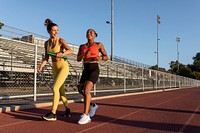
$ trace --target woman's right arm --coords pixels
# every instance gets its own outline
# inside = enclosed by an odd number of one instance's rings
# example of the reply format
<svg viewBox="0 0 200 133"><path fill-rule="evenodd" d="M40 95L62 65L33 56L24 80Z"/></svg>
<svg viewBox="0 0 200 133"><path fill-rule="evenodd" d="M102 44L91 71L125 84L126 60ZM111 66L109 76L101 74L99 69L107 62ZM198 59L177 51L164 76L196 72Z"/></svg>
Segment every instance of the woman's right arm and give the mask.
<svg viewBox="0 0 200 133"><path fill-rule="evenodd" d="M48 42L46 41L44 45L45 49L45 57L42 61L41 65L38 67L37 71L40 73L41 72L43 68L46 64L49 58L49 55L47 53L47 48Z"/></svg>
<svg viewBox="0 0 200 133"><path fill-rule="evenodd" d="M80 45L77 56L77 61L80 62L84 57L86 53L81 54L83 53L81 52L82 50L82 45Z"/></svg>

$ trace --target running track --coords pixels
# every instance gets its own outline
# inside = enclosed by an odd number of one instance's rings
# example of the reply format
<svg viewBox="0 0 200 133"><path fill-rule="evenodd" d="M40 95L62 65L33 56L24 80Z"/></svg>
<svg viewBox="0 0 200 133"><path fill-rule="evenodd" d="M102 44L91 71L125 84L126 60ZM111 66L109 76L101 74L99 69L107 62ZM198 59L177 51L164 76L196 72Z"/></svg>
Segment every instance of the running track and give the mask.
<svg viewBox="0 0 200 133"><path fill-rule="evenodd" d="M94 101L100 106L95 115L92 119L92 122L88 124L84 125L78 125L77 122L80 116L83 109L83 103L69 103L72 113L72 118L65 118L61 116L64 110L63 105L59 105L57 113L58 120L54 122L45 121L41 119L41 116L49 111L51 107L46 107L40 108L30 109L14 112L4 113L0 113L0 133L76 133L143 133L200 133L200 87L198 88L181 89L174 91L170 91L133 95L100 99Z"/></svg>

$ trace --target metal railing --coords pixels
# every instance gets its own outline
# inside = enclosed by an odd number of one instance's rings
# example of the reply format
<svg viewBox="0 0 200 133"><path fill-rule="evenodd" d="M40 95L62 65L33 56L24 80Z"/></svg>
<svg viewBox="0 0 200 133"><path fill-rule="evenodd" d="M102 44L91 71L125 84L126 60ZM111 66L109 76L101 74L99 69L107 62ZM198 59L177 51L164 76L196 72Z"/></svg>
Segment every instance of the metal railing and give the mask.
<svg viewBox="0 0 200 133"><path fill-rule="evenodd" d="M16 98L35 97L39 97L48 95L52 95L53 77L51 71L51 63L49 62L44 69L42 73L35 75L35 69L42 59L42 55L44 54L44 50L43 45L35 44L35 41L31 42L22 40L18 40L15 38L23 38L19 32L19 36L9 35L5 35L1 32L4 30L9 33L13 33L18 34L14 29L9 32L7 28L11 27L7 27L1 29L0 30L0 58L0 99L11 99ZM139 63L132 61L124 62L124 59L118 58L113 61L99 61L100 72L100 76L96 85L95 86L93 92L95 96L98 93L108 93L112 92L125 93L140 91L158 90L159 89L163 90L171 88L184 87L193 87L199 85L200 81L193 79L158 71L149 69L149 66ZM82 63L76 61L76 54L78 50L78 46L74 45L71 45L74 53L68 56L68 63L70 67L70 73L65 83L66 93L69 94L78 94L76 87L77 84L83 69ZM32 34L36 36L33 32Z"/></svg>

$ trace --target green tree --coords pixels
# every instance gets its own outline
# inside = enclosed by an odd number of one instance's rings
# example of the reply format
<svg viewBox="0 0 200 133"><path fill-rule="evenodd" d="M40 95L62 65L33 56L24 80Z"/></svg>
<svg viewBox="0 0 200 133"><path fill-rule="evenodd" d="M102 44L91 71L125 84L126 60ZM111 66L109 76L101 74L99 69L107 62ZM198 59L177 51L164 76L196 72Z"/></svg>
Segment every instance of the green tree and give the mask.
<svg viewBox="0 0 200 133"><path fill-rule="evenodd" d="M200 60L200 53L199 51L196 55L196 56L193 57L193 59L194 61L199 60Z"/></svg>
<svg viewBox="0 0 200 133"><path fill-rule="evenodd" d="M1 30L4 25L4 23L0 22L0 28Z"/></svg>
<svg viewBox="0 0 200 133"><path fill-rule="evenodd" d="M178 62L176 61L172 61L168 64L170 64L170 69L167 71L170 71L170 73L175 74L179 73L177 72L178 70Z"/></svg>
<svg viewBox="0 0 200 133"><path fill-rule="evenodd" d="M157 68L157 65L149 67L150 69L157 70L158 66ZM159 67L159 71L167 72L165 68Z"/></svg>
<svg viewBox="0 0 200 133"><path fill-rule="evenodd" d="M193 62L193 64L184 65L177 61L171 61L170 65L170 69L168 71L171 73L183 76L192 78L197 79L199 79L200 81L200 52L199 52L191 59L195 60ZM179 64L179 72L178 69L178 62Z"/></svg>
<svg viewBox="0 0 200 133"><path fill-rule="evenodd" d="M193 71L197 71L200 72L200 53L197 53L196 56L193 57L193 61L194 59L192 67Z"/></svg>
<svg viewBox="0 0 200 133"><path fill-rule="evenodd" d="M200 72L195 71L193 73L192 71L192 75L195 77L193 78L200 80Z"/></svg>
<svg viewBox="0 0 200 133"><path fill-rule="evenodd" d="M180 64L179 69L179 75L186 77L195 78L192 73L192 72L191 68L187 65Z"/></svg>

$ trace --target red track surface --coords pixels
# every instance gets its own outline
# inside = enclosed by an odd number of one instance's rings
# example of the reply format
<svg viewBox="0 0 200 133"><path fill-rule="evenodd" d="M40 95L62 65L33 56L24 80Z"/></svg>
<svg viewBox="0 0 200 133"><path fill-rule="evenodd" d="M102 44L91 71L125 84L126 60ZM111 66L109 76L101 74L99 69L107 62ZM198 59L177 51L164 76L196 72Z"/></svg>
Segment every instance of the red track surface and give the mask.
<svg viewBox="0 0 200 133"><path fill-rule="evenodd" d="M179 132L188 133L200 133L200 88L192 88L188 89L182 89L174 91L170 91L147 94L136 95L120 97L98 100L96 101L99 106L95 116L92 118L92 122L85 125L78 125L77 122L78 121L83 109L83 103L73 103L69 104L72 112L72 118L65 118L61 116L64 110L63 104L59 106L57 114L58 120L54 122L45 121L41 119L41 116L48 112L51 107L31 109L16 112L4 113L0 113L0 133L72 133L76 132L83 133L148 133L175 133Z"/></svg>

